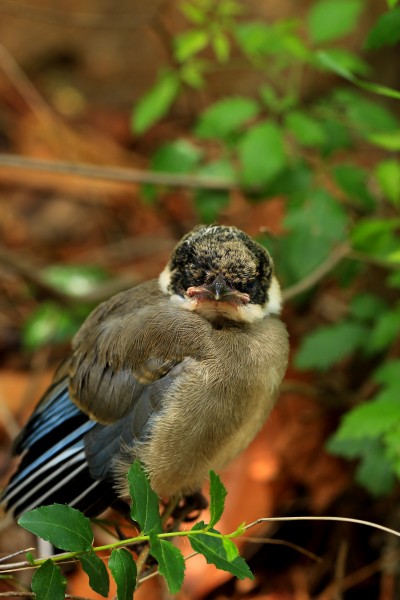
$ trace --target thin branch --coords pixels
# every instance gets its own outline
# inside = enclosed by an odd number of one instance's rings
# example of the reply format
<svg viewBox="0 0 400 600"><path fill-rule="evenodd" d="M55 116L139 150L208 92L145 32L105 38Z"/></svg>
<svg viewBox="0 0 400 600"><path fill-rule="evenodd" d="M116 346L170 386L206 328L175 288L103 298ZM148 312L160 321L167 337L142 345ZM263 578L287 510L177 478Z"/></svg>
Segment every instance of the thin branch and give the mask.
<svg viewBox="0 0 400 600"><path fill-rule="evenodd" d="M400 532L395 530L373 522L364 520L346 517L326 516L295 516L291 517L271 517L261 518L243 527L243 531L249 529L261 523L279 522L298 521L327 521L344 522L368 526L396 536L400 538Z"/></svg>
<svg viewBox="0 0 400 600"><path fill-rule="evenodd" d="M285 302L307 291L333 270L344 258L349 256L351 249L348 244L342 244L333 250L326 260L319 265L315 270L298 282L283 291L283 298Z"/></svg>
<svg viewBox="0 0 400 600"><path fill-rule="evenodd" d="M22 598L20 597L29 598L36 598L36 594L32 592L26 591L11 591L7 592L0 592L0 598ZM69 594L65 594L65 599L70 600L94 600L87 597L78 596Z"/></svg>
<svg viewBox="0 0 400 600"><path fill-rule="evenodd" d="M0 563L3 563L10 559L25 553L30 552L35 550L34 546L26 549L20 550L11 554L9 554L0 558Z"/></svg>
<svg viewBox="0 0 400 600"><path fill-rule="evenodd" d="M87 163L74 163L66 161L55 161L24 157L6 153L0 155L0 167L13 168L19 171L30 170L60 174L67 174L85 178L119 182L123 183L152 184L161 186L200 189L210 189L229 190L236 186L231 180L223 178L171 173L167 172L154 172L118 167L109 167L92 165Z"/></svg>

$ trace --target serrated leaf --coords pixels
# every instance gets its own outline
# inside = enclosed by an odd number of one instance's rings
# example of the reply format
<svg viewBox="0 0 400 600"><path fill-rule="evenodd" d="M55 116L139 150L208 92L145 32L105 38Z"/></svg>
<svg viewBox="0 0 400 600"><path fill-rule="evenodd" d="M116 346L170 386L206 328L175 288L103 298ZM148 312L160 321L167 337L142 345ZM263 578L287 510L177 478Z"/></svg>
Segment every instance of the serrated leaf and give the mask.
<svg viewBox="0 0 400 600"><path fill-rule="evenodd" d="M233 541L228 538L223 537L222 542L226 555L228 561L231 562L240 554L236 545Z"/></svg>
<svg viewBox="0 0 400 600"><path fill-rule="evenodd" d="M89 584L92 589L99 594L107 598L109 591L109 578L107 569L104 563L93 551L89 553L78 556L83 569L89 578Z"/></svg>
<svg viewBox="0 0 400 600"><path fill-rule="evenodd" d="M243 97L230 97L216 102L203 112L199 119L195 129L196 135L204 139L223 139L232 134L240 130L245 124L256 116L259 110L257 103L251 99Z"/></svg>
<svg viewBox="0 0 400 600"><path fill-rule="evenodd" d="M210 522L209 526L212 527L218 523L223 513L225 505L225 500L227 493L227 491L222 482L219 476L214 472L210 470L210 504L209 508L210 514Z"/></svg>
<svg viewBox="0 0 400 600"><path fill-rule="evenodd" d="M24 528L45 540L50 542L56 547L66 551L87 551L91 549L93 540L93 532L88 518L84 516L81 512L66 505L57 504L53 504L48 506L44 506L25 513L18 520L18 524Z"/></svg>
<svg viewBox="0 0 400 600"><path fill-rule="evenodd" d="M286 165L286 156L283 139L281 130L277 124L269 121L265 121L257 124L248 129L242 138L238 146L238 155L241 167L241 178L244 185L251 187L265 186L269 183L283 170Z"/></svg>
<svg viewBox="0 0 400 600"><path fill-rule="evenodd" d="M157 560L160 574L164 577L167 583L170 594L175 594L179 592L182 586L185 570L185 561L181 551L170 542L169 541L158 538L156 534L150 531L150 554Z"/></svg>
<svg viewBox="0 0 400 600"><path fill-rule="evenodd" d="M252 572L243 558L237 555L231 562L228 558L222 539L220 538L208 536L205 534L199 534L197 535L189 535L189 540L194 551L203 555L209 564L213 564L220 569L228 572L240 579L250 578L254 579ZM193 527L191 531L201 530L205 528L204 522L200 522ZM218 533L215 529L208 530L213 533Z"/></svg>
<svg viewBox="0 0 400 600"><path fill-rule="evenodd" d="M49 559L38 568L33 576L31 584L32 590L35 594L36 600L64 600L67 581L62 575L59 567L56 565Z"/></svg>
<svg viewBox="0 0 400 600"><path fill-rule="evenodd" d="M394 159L388 159L380 162L376 167L375 173L380 187L382 191L391 202L396 205L400 204L400 163Z"/></svg>
<svg viewBox="0 0 400 600"><path fill-rule="evenodd" d="M320 0L313 3L308 18L308 28L310 37L313 43L319 44L339 39L353 31L358 22L359 17L363 9L363 2L359 0Z"/></svg>
<svg viewBox="0 0 400 600"><path fill-rule="evenodd" d="M191 29L175 36L174 39L174 51L176 59L180 62L183 62L196 54L205 48L209 42L209 33L204 29Z"/></svg>
<svg viewBox="0 0 400 600"><path fill-rule="evenodd" d="M300 369L307 369L312 368L321 370L325 370L341 360L347 357L364 345L368 330L366 327L356 322L349 321L345 321L332 326L322 327L308 334L302 341L295 358L295 364Z"/></svg>
<svg viewBox="0 0 400 600"><path fill-rule="evenodd" d="M180 81L176 72L168 71L161 74L155 84L136 104L131 121L131 126L134 133L141 134L148 130L152 125L166 115L173 102L177 96L180 88Z"/></svg>
<svg viewBox="0 0 400 600"><path fill-rule="evenodd" d="M157 494L152 490L146 473L143 467L139 461L135 461L131 466L127 475L130 493L132 499L131 514L131 518L138 523L141 529L142 533L146 534L152 531L161 532L162 529L159 511L159 500Z"/></svg>
<svg viewBox="0 0 400 600"><path fill-rule="evenodd" d="M123 548L119 549L114 549L111 554L108 563L109 568L114 579L117 585L117 600L132 600L136 586L137 572L136 564L131 554L128 550Z"/></svg>
<svg viewBox="0 0 400 600"><path fill-rule="evenodd" d="M394 9L382 15L378 20L376 24L369 33L365 44L367 49L375 49L384 46L394 46L400 39L400 8L394 8Z"/></svg>

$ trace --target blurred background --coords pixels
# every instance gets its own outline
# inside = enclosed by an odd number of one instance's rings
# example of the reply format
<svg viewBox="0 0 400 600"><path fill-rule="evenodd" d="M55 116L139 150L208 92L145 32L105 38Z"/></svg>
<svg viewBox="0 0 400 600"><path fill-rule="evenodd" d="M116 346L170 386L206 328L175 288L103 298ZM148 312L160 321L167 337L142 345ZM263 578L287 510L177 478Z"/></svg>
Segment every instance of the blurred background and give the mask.
<svg viewBox="0 0 400 600"><path fill-rule="evenodd" d="M269 0L210 0L162 1L60 0L0 1L0 470L4 482L12 469L11 442L43 392L81 322L98 302L125 288L159 275L176 240L198 223L220 222L242 228L271 250L285 295L284 319L291 335L291 362L276 409L252 445L220 476L228 489L227 507L219 528L224 534L260 517L330 515L368 520L400 530L399 494L400 456L400 243L400 61L400 7L396 0ZM371 528L342 522L294 521L259 525L237 542L256 577L242 582L194 557L188 560L185 581L179 599L264 598L270 600L393 600L400 597L398 539ZM15 527L0 535L0 552L7 554L36 544L22 529ZM69 572L67 593L86 598L102 598L89 588L86 576L76 569ZM156 577L138 591L137 598L169 598L164 583ZM29 589L30 572L13 581L0 581L0 591ZM182 543L183 554L190 554L189 543Z"/></svg>

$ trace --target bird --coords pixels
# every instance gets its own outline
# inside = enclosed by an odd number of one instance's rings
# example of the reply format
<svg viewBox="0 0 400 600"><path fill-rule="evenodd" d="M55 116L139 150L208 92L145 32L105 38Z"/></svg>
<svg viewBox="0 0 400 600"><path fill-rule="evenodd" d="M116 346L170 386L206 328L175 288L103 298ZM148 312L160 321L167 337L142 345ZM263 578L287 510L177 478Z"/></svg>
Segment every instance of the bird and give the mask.
<svg viewBox="0 0 400 600"><path fill-rule="evenodd" d="M289 346L287 330L281 319L281 292L269 251L237 227L222 225L200 225L185 235L177 244L160 276L122 292L100 304L87 318L73 339L70 353L57 370L52 383L14 442L13 453L19 457L19 465L0 496L0 512L4 519L16 519L24 513L40 506L56 503L66 504L91 517L97 516L111 506L129 502L127 473L134 460L140 460L147 474L152 488L160 498L184 498L200 490L210 470L219 471L250 443L262 426L274 405L287 367Z"/></svg>

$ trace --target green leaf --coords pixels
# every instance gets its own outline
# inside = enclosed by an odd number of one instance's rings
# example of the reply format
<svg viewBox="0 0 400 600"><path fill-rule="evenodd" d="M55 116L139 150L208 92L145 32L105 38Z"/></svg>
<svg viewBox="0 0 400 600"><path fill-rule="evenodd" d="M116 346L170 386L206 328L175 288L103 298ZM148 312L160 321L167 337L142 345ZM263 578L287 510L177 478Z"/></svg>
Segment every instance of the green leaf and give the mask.
<svg viewBox="0 0 400 600"><path fill-rule="evenodd" d="M339 39L343 37L355 29L360 15L363 9L363 2L359 0L320 0L313 3L308 18L308 27L310 38L313 43L318 44Z"/></svg>
<svg viewBox="0 0 400 600"><path fill-rule="evenodd" d="M395 130L399 129L399 122L394 113L375 101L366 99L365 96L355 90L345 89L341 89L333 94L332 98L335 111L341 111L351 127L358 130L363 134L368 136L375 133L391 132Z"/></svg>
<svg viewBox="0 0 400 600"><path fill-rule="evenodd" d="M222 483L220 477L214 472L210 470L210 508L209 506L210 514L210 522L209 526L212 527L218 523L223 513L225 504L225 499L227 494L227 490Z"/></svg>
<svg viewBox="0 0 400 600"><path fill-rule="evenodd" d="M354 227L351 233L352 244L355 249L363 251L369 255L382 257L386 258L391 253L398 249L398 238L396 230L400 228L400 219L385 219L368 218L359 221Z"/></svg>
<svg viewBox="0 0 400 600"><path fill-rule="evenodd" d="M350 321L344 321L336 325L319 328L306 336L301 343L295 359L296 366L300 369L307 369L312 368L325 370L341 360L346 358L358 349L364 344L368 330L362 325L358 323Z"/></svg>
<svg viewBox="0 0 400 600"><path fill-rule="evenodd" d="M146 131L156 122L166 115L170 107L177 96L180 88L180 81L177 73L170 71L166 71L161 74L155 84L138 102L135 107L131 122L131 126L134 133L138 134L142 134Z"/></svg>
<svg viewBox="0 0 400 600"><path fill-rule="evenodd" d="M379 440L375 439L350 439L338 440L334 435L329 441L327 445L328 452L351 459L357 458L361 459L357 469L355 478L357 482L369 491L372 495L377 496L389 493L395 483L395 478L393 472L393 468L386 451Z"/></svg>
<svg viewBox="0 0 400 600"><path fill-rule="evenodd" d="M398 4L399 0L387 0L387 4L390 10L391 9L392 9Z"/></svg>
<svg viewBox="0 0 400 600"><path fill-rule="evenodd" d="M197 189L193 195L193 200L196 211L200 221L204 223L212 223L219 219L224 208L229 205L230 198L230 194L229 190L210 189ZM222 159L205 164L197 170L197 175L202 177L211 179L216 178L222 178L234 185L236 178L234 169L231 162L227 160Z"/></svg>
<svg viewBox="0 0 400 600"><path fill-rule="evenodd" d="M380 162L376 167L375 173L380 187L385 196L395 205L400 205L400 163L396 160L392 159L388 159Z"/></svg>
<svg viewBox="0 0 400 600"><path fill-rule="evenodd" d="M396 152L400 150L400 129L394 131L372 134L368 137L368 141L373 144L386 150L392 151Z"/></svg>
<svg viewBox="0 0 400 600"><path fill-rule="evenodd" d="M324 189L310 189L305 199L301 198L301 201L288 211L283 224L290 231L290 235L286 236L284 241L285 269L291 281L296 281L309 273L323 261L337 243L347 238L347 217L341 205Z"/></svg>
<svg viewBox="0 0 400 600"><path fill-rule="evenodd" d="M53 344L63 342L71 339L78 329L89 310L76 310L70 309L50 301L42 303L37 309L32 312L23 325L22 333L23 345L31 351L47 344Z"/></svg>
<svg viewBox="0 0 400 600"><path fill-rule="evenodd" d="M184 15L188 21L196 25L201 25L205 23L207 18L206 12L199 6L194 5L190 0L189 2L185 2L180 4L179 9Z"/></svg>
<svg viewBox="0 0 400 600"><path fill-rule="evenodd" d="M347 439L375 438L385 433L398 424L400 417L400 403L392 398L378 398L360 405L345 414L335 435L338 440Z"/></svg>
<svg viewBox="0 0 400 600"><path fill-rule="evenodd" d="M350 307L351 313L358 319L367 321L377 319L375 318L388 308L386 304L380 297L373 294L367 293L359 293L351 300Z"/></svg>
<svg viewBox="0 0 400 600"><path fill-rule="evenodd" d="M357 199L364 208L369 209L373 209L375 206L375 200L368 188L367 185L368 176L366 171L358 166L345 164L340 164L333 168L334 177L336 182L350 200Z"/></svg>
<svg viewBox="0 0 400 600"><path fill-rule="evenodd" d="M68 551L87 551L91 549L93 540L93 534L89 519L82 514L81 512L66 505L56 504L40 507L25 513L18 520L18 524L24 528L45 540L50 542L58 548Z"/></svg>
<svg viewBox="0 0 400 600"><path fill-rule="evenodd" d="M108 563L109 568L114 579L117 585L117 600L132 600L136 586L137 568L132 556L128 550L122 548L120 549L114 549L111 554Z"/></svg>
<svg viewBox="0 0 400 600"><path fill-rule="evenodd" d="M388 385L397 384L399 379L400 367L400 359L395 360L391 360L384 363L374 372L373 379L378 383L384 384Z"/></svg>
<svg viewBox="0 0 400 600"><path fill-rule="evenodd" d="M33 576L31 584L32 590L35 594L36 600L64 600L67 581L62 575L59 567L56 565L49 559L38 568Z"/></svg>
<svg viewBox="0 0 400 600"><path fill-rule="evenodd" d="M373 328L367 341L366 349L370 352L374 353L383 351L389 347L396 339L400 330L400 310L394 310L385 312L379 316Z"/></svg>
<svg viewBox="0 0 400 600"><path fill-rule="evenodd" d="M86 294L92 291L99 282L104 282L107 278L107 274L105 270L99 267L92 265L53 265L45 268L41 273L46 281L60 290L72 295L79 296Z"/></svg>
<svg viewBox="0 0 400 600"><path fill-rule="evenodd" d="M234 32L236 40L244 53L250 57L262 56L271 53L277 53L277 37L272 27L268 26L263 22L259 21L247 21L237 25Z"/></svg>
<svg viewBox="0 0 400 600"><path fill-rule="evenodd" d="M394 8L394 9L382 15L369 33L365 44L367 49L375 49L384 46L393 46L400 41L400 8Z"/></svg>
<svg viewBox="0 0 400 600"><path fill-rule="evenodd" d="M157 494L152 490L146 473L143 467L139 461L135 461L131 466L127 475L130 493L132 499L131 514L131 518L138 523L141 529L142 533L146 534L153 530L159 532L162 530L159 510L159 502Z"/></svg>
<svg viewBox="0 0 400 600"><path fill-rule="evenodd" d="M182 139L177 140L160 146L153 155L151 165L152 170L157 171L161 171L173 173L190 173L196 168L203 154L202 150L187 140Z"/></svg>
<svg viewBox="0 0 400 600"><path fill-rule="evenodd" d="M237 547L233 541L228 538L223 537L222 542L226 556L228 561L231 562L238 556L239 556L239 552Z"/></svg>
<svg viewBox="0 0 400 600"><path fill-rule="evenodd" d="M238 154L241 167L241 175L242 181L245 186L253 187L264 186L271 182L286 166L286 158L282 133L278 125L273 122L266 121L255 125L248 129L241 140L238 147Z"/></svg>
<svg viewBox="0 0 400 600"><path fill-rule="evenodd" d="M199 119L195 129L195 134L201 138L206 139L224 139L234 133L239 131L245 124L256 116L259 110L257 103L254 100L239 96L235 97L226 98L215 103L203 112Z"/></svg>
<svg viewBox="0 0 400 600"><path fill-rule="evenodd" d="M342 67L346 73L350 72L355 75L364 76L368 76L371 71L371 66L359 56L343 48L336 47L332 48L325 48L322 55L330 59L331 63ZM316 57L313 54L313 62L317 67L321 66L319 53Z"/></svg>
<svg viewBox="0 0 400 600"><path fill-rule="evenodd" d="M180 62L184 62L204 49L210 41L209 34L205 29L191 29L175 36L174 39L174 50L175 58Z"/></svg>
<svg viewBox="0 0 400 600"><path fill-rule="evenodd" d="M92 552L78 556L84 571L88 576L90 586L95 592L107 598L109 591L109 578L107 569L104 563L94 552Z"/></svg>
<svg viewBox="0 0 400 600"><path fill-rule="evenodd" d="M157 560L160 574L164 577L167 583L170 594L175 594L179 592L182 586L185 570L185 561L180 550L169 541L161 539L154 533L150 531L150 554Z"/></svg>
<svg viewBox="0 0 400 600"><path fill-rule="evenodd" d="M326 141L326 134L324 128L318 120L303 112L299 111L294 111L286 115L285 122L285 126L292 132L299 144L305 147L313 147L317 148L323 146Z"/></svg>
<svg viewBox="0 0 400 600"><path fill-rule="evenodd" d="M228 572L240 579L250 578L255 579L243 557L237 556L233 560L229 560L224 544L221 538L208 536L205 534L189 535L189 540L194 551L203 555L206 559L207 563L214 564L217 568ZM200 522L193 527L191 531L201 530L205 528L204 522ZM208 530L213 533L218 533L215 529ZM231 557L233 553L229 553Z"/></svg>
<svg viewBox="0 0 400 600"><path fill-rule="evenodd" d="M220 63L225 63L228 61L230 54L230 42L228 36L221 30L217 30L214 34L211 40L211 44L217 59Z"/></svg>

